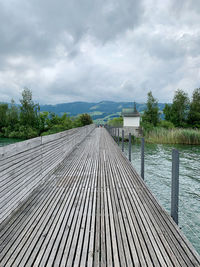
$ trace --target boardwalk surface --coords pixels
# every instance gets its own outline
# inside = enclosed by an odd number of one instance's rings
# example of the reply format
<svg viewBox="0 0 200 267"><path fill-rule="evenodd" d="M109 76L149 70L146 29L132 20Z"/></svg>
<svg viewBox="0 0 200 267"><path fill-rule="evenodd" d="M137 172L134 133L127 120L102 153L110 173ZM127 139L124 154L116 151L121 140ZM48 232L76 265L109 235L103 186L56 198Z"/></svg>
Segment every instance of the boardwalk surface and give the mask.
<svg viewBox="0 0 200 267"><path fill-rule="evenodd" d="M0 226L0 266L88 266L123 266L176 266L200 266L199 256L195 252L189 243L183 236L170 218L158 204L128 161L108 134L105 129L95 129L85 141L68 156L54 173L51 178L35 190L21 207L7 222Z"/></svg>

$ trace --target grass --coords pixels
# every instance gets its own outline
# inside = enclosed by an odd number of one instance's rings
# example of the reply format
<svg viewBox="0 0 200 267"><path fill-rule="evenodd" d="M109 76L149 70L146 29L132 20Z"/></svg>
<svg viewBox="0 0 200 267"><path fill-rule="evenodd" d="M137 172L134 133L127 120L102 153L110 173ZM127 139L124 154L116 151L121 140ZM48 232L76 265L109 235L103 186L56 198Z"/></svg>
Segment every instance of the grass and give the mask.
<svg viewBox="0 0 200 267"><path fill-rule="evenodd" d="M200 130L190 129L177 129L179 128L172 129L158 128L154 128L154 129L147 134L146 133L145 140L146 142L151 143L170 144L181 144L196 145L200 145Z"/></svg>

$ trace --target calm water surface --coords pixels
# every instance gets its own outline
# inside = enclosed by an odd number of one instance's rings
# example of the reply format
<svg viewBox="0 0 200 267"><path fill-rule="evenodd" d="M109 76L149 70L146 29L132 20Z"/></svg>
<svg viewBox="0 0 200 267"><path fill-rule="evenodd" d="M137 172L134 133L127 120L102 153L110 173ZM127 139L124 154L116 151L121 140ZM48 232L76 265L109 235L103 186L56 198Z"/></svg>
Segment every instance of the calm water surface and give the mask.
<svg viewBox="0 0 200 267"><path fill-rule="evenodd" d="M0 147L3 146L4 146L14 143L22 141L22 140L10 138L0 138Z"/></svg>
<svg viewBox="0 0 200 267"><path fill-rule="evenodd" d="M171 180L171 159L172 149L175 148L179 150L180 154L180 171L179 213L179 226L198 252L200 255L200 146L167 145L151 144L145 144L145 181L147 185L162 206L170 213ZM134 144L132 147L132 163L139 174L140 172L140 145ZM128 157L128 145L126 142L125 147L125 152Z"/></svg>

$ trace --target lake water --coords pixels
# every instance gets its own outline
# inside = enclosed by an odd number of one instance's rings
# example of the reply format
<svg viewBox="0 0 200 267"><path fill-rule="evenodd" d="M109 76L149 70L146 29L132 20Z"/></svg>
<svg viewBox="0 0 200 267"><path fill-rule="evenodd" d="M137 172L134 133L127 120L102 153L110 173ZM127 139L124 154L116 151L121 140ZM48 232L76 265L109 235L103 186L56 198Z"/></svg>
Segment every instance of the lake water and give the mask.
<svg viewBox="0 0 200 267"><path fill-rule="evenodd" d="M175 148L179 150L180 154L180 174L179 178L180 182L179 187L179 226L198 252L200 255L200 146L173 145L145 144L145 182L160 204L169 212L171 203L170 199L171 193L171 181L172 155L172 149ZM132 163L139 174L140 172L140 163L141 165L140 157L141 153L139 144L134 144L132 147ZM125 153L128 157L128 143L125 143Z"/></svg>
<svg viewBox="0 0 200 267"><path fill-rule="evenodd" d="M14 143L22 141L23 140L8 138L0 138L0 147L3 146L4 146Z"/></svg>

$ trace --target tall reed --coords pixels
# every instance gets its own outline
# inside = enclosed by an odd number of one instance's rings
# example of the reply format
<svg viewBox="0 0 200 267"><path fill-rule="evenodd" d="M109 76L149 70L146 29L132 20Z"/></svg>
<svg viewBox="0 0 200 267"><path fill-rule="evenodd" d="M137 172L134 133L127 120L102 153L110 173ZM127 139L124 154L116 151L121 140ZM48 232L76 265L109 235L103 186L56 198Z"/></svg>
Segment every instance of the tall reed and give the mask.
<svg viewBox="0 0 200 267"><path fill-rule="evenodd" d="M171 144L183 144L196 145L200 145L200 130L190 129L180 129L176 128L172 129L159 128L155 128L149 132L146 136L145 141L151 143Z"/></svg>

